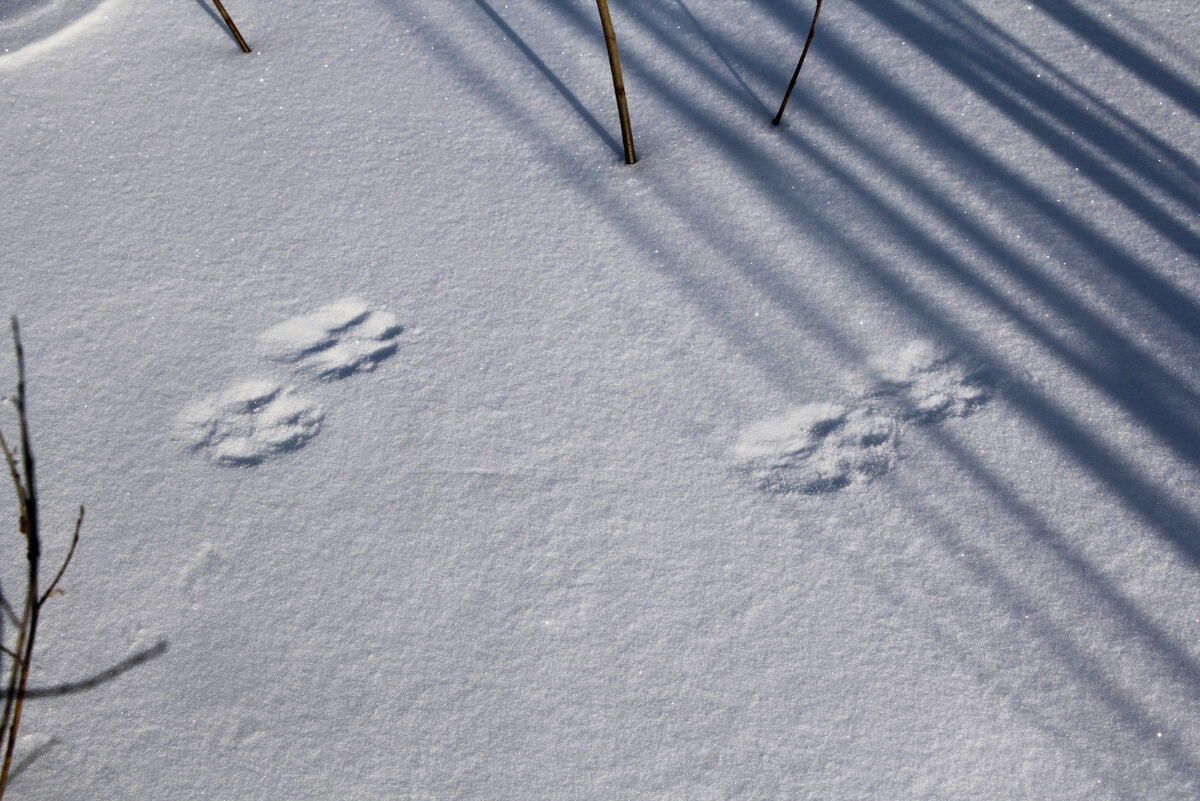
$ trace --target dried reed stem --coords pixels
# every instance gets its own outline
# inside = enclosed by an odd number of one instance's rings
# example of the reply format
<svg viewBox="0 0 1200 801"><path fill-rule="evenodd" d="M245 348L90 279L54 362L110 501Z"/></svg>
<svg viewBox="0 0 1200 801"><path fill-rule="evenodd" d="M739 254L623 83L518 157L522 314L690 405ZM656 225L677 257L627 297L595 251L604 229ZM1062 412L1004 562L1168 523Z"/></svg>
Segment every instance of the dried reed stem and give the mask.
<svg viewBox="0 0 1200 801"><path fill-rule="evenodd" d="M627 103L615 33L612 24L606 0L597 0L598 8L610 63L619 115L626 164L633 164L637 161L633 140L632 130Z"/></svg>
<svg viewBox="0 0 1200 801"><path fill-rule="evenodd" d="M789 100L814 37L817 23L823 0L817 0L816 7L808 35L803 50L777 114L771 123L776 126L780 124L784 111Z"/></svg>
<svg viewBox="0 0 1200 801"><path fill-rule="evenodd" d="M242 36L220 0L212 0L221 16L244 53L250 53L251 49Z"/></svg>

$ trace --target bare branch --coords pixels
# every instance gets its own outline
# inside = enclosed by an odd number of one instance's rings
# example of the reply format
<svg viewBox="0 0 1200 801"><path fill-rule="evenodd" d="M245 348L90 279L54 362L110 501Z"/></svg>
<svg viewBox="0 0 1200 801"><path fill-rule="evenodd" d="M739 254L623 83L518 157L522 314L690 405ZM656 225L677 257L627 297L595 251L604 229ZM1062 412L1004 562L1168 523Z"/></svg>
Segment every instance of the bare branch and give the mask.
<svg viewBox="0 0 1200 801"><path fill-rule="evenodd" d="M36 597L37 567L40 557L39 516L36 492L35 464L32 451L29 431L25 392L26 380L24 354L17 318L14 316L11 321L18 375L17 392L15 400L20 431L24 478L24 520L28 549L28 555L31 585L31 596Z"/></svg>
<svg viewBox="0 0 1200 801"><path fill-rule="evenodd" d="M50 597L59 581L62 577L73 556L79 541L81 528L84 516L84 506L80 505L79 513L76 524L72 541L67 554L58 572L44 593L40 598L36 604L40 607Z"/></svg>
<svg viewBox="0 0 1200 801"><path fill-rule="evenodd" d="M0 432L0 447L3 451L17 495L20 506L23 511L26 503L25 492L15 458L4 437L2 432Z"/></svg>

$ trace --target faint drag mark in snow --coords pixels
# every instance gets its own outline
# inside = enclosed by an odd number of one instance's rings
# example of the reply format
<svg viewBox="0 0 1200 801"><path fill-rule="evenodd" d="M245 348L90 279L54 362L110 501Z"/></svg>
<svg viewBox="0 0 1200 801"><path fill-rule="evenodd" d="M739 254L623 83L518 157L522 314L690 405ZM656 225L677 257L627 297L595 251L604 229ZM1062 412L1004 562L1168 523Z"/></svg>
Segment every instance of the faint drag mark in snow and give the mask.
<svg viewBox="0 0 1200 801"><path fill-rule="evenodd" d="M896 462L898 433L896 421L869 408L853 408L833 403L817 403L797 407L782 417L759 422L745 431L734 449L735 455L760 489L777 494L797 493L814 494L834 491L888 472Z"/></svg>
<svg viewBox="0 0 1200 801"><path fill-rule="evenodd" d="M87 27L89 21L103 19L104 9L113 6L113 0L0 0L0 66L21 64L37 54L66 41L77 31Z"/></svg>
<svg viewBox="0 0 1200 801"><path fill-rule="evenodd" d="M397 345L396 339L403 330L392 313L371 309L366 303L354 298L348 298L326 306L311 314L293 317L267 330L259 339L259 352L276 361L296 364L301 371L323 379L343 378L357 372L373 370L377 364L395 353Z"/></svg>
<svg viewBox="0 0 1200 801"><path fill-rule="evenodd" d="M183 422L193 450L204 454L219 464L232 465L255 465L272 456L296 450L302 447L318 433L324 413L319 406L298 395L292 389L271 381L253 379L197 403L184 412Z"/></svg>
<svg viewBox="0 0 1200 801"><path fill-rule="evenodd" d="M883 405L895 406L897 415L903 419L924 423L931 423L949 417L965 417L987 401L992 393L992 386L986 371L981 365L963 362L928 341L914 341L893 358L875 357L870 361L877 377L875 389L868 395Z"/></svg>

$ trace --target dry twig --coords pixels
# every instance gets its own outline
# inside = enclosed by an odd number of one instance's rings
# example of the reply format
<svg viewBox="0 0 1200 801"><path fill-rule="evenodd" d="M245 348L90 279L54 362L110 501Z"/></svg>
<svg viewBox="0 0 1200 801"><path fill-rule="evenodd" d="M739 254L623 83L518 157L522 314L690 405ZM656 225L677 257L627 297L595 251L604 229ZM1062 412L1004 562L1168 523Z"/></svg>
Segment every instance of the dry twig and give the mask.
<svg viewBox="0 0 1200 801"><path fill-rule="evenodd" d="M17 414L20 439L18 451L14 451L0 433L0 444L18 500L19 522L18 527L25 540L27 557L26 590L22 609L19 614L0 590L0 603L5 615L16 629L16 643L11 647L0 642L0 650L12 660L0 722L0 745L3 751L3 761L0 767L0 798L2 798L11 772L13 755L21 717L41 609L53 593L74 554L83 520L83 506L79 512L72 543L66 557L46 591L39 593L39 574L41 546L34 460L31 447L25 397L25 379L24 354L17 322L14 317L12 324L18 374L17 391L13 401Z"/></svg>
<svg viewBox="0 0 1200 801"><path fill-rule="evenodd" d="M817 0L816 7L808 35L799 60L777 114L771 123L776 126L780 124L784 111L789 100L814 37L818 18L823 0Z"/></svg>

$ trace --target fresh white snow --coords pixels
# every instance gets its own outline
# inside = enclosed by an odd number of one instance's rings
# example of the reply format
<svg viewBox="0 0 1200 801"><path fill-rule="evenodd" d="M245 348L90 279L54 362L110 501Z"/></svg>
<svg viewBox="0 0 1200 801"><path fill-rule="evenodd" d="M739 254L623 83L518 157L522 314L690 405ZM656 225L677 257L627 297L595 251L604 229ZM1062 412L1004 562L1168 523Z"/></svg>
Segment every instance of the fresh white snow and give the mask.
<svg viewBox="0 0 1200 801"><path fill-rule="evenodd" d="M65 551L79 502L88 506L79 552L43 616L32 680L39 688L83 680L165 641L169 650L87 691L28 701L9 797L16 799L843 799L1192 799L1200 789L1200 9L1142 0L828 2L782 126L769 125L808 32L812 6L783 0L652 0L612 4L640 163L623 165L612 88L594 3L578 1L226 0L253 53L242 55L211 5L200 0L0 0L0 311L21 318L49 568ZM13 496L3 492L0 582L13 594L23 559ZM16 371L7 344L0 349L0 393L12 393Z"/></svg>

